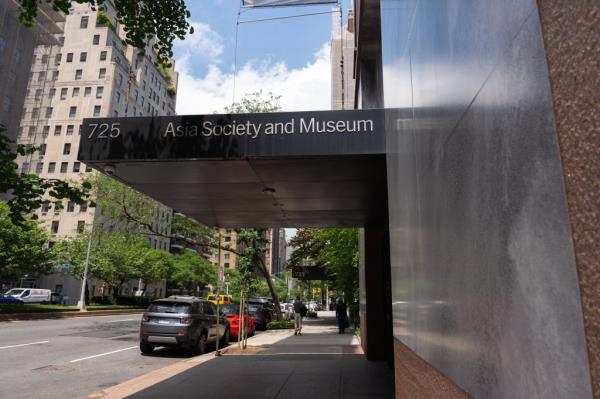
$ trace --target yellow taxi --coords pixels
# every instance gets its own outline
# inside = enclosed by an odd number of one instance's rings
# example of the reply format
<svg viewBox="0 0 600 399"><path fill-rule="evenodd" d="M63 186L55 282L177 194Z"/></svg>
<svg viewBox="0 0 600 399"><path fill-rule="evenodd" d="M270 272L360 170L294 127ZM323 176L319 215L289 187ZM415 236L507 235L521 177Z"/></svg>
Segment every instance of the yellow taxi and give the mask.
<svg viewBox="0 0 600 399"><path fill-rule="evenodd" d="M231 295L226 295L210 294L207 296L207 300L215 304L231 304L233 303Z"/></svg>

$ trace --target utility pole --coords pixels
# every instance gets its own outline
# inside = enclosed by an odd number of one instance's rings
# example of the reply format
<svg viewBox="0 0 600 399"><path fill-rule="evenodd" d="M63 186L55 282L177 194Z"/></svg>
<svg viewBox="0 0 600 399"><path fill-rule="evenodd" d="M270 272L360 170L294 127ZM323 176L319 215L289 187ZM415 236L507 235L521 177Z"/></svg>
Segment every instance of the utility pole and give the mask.
<svg viewBox="0 0 600 399"><path fill-rule="evenodd" d="M86 285L89 267L89 261L91 253L91 248L93 239L94 227L97 218L99 206L96 204L89 237L88 242L85 261L84 266L84 272L83 277L80 294L80 298L78 302L78 306L79 310L84 312L87 311L85 301L85 297Z"/></svg>

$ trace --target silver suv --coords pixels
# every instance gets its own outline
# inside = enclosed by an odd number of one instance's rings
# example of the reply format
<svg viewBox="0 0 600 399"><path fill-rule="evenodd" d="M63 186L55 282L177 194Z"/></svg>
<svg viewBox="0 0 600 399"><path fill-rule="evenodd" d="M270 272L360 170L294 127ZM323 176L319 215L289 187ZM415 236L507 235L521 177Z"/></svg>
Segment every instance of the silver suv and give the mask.
<svg viewBox="0 0 600 399"><path fill-rule="evenodd" d="M230 327L226 317L222 316L219 322L219 326L217 330L216 315L216 306L211 302L195 297L171 297L153 301L143 315L140 329L140 349L143 354L151 354L156 346L184 347L197 355L206 352L207 344L216 341L217 333L221 334L220 342L222 346L226 346L229 341Z"/></svg>

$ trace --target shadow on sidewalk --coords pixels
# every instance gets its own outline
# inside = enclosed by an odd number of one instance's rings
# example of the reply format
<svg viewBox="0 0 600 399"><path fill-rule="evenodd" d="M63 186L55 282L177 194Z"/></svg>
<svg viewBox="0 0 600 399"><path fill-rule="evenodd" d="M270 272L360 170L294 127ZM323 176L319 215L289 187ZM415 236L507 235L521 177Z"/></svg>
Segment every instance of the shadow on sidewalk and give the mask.
<svg viewBox="0 0 600 399"><path fill-rule="evenodd" d="M385 363L367 361L355 339L351 333L339 335L330 317L316 322L306 322L302 336L294 336L288 331L284 337L281 333L273 334L273 343L266 342L264 336L261 341L264 351L254 355L226 355L198 365L128 397L137 399L148 398L282 398L393 398L393 372Z"/></svg>

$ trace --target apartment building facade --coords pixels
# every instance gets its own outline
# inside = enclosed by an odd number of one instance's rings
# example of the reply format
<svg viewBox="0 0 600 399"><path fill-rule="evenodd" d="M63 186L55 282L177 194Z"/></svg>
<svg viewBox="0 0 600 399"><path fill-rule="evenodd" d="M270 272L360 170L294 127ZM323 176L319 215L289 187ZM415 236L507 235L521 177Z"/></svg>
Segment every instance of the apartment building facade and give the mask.
<svg viewBox="0 0 600 399"><path fill-rule="evenodd" d="M35 28L28 28L19 23L18 19L20 3L16 0L5 0L0 3L0 77L0 123L6 127L9 139L15 140L18 134L29 77L29 72L36 45L46 45L57 44L57 35L62 33L65 19L64 15L55 11L47 4L40 4Z"/></svg>
<svg viewBox="0 0 600 399"><path fill-rule="evenodd" d="M81 126L84 118L99 117L175 115L177 74L172 67L168 70L156 66L156 57L151 49L141 56L139 50L122 44L123 30L116 22L116 14L111 2L107 2L95 11L86 5L74 4L64 24L64 34L57 38L58 44L41 45L35 48L17 141L21 144L39 147L40 151L19 160L21 171L25 173L34 173L42 177L78 182L93 170L77 160ZM38 211L39 219L52 235L52 243L83 233L97 216L101 221L101 214L89 206L64 203L63 209L43 208ZM154 229L169 235L173 210L156 202ZM156 236L149 239L152 248L169 250L169 238ZM61 285L53 280L48 282L38 281L38 285L48 285L51 290L55 286L72 286L68 281ZM132 282L125 287L125 294L131 294L139 288L140 284ZM164 292L164 282L161 287L148 287L149 292ZM100 281L93 295L101 295L103 291ZM40 279L55 279L57 276L45 276ZM61 280L67 278L66 273Z"/></svg>

